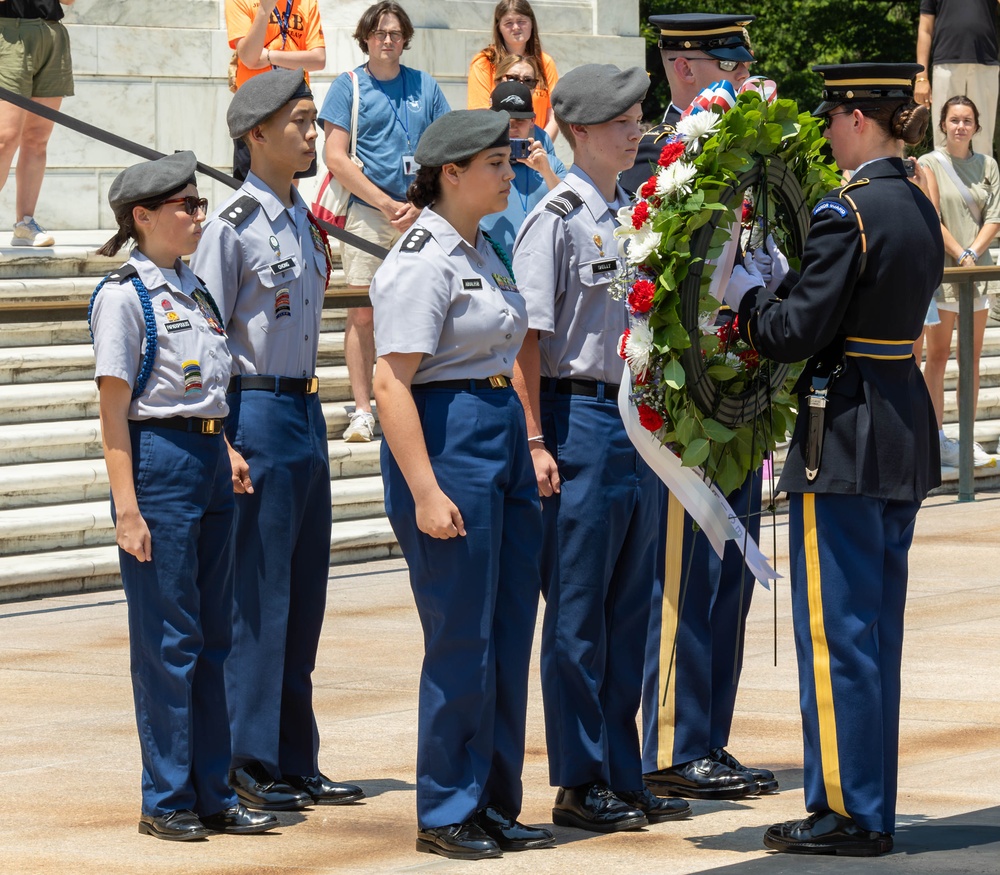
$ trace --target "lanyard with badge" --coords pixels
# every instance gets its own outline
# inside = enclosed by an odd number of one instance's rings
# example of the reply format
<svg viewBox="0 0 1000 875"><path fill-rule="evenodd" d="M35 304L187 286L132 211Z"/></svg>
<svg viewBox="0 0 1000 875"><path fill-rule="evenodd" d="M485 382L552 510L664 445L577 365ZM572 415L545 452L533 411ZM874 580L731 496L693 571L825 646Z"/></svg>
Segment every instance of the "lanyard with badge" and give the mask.
<svg viewBox="0 0 1000 875"><path fill-rule="evenodd" d="M280 51L284 51L286 46L289 30L290 16L294 0L286 0L286 5L284 15L280 12L277 4L274 8L274 14L277 18L282 42ZM276 69L273 64L271 69Z"/></svg>
<svg viewBox="0 0 1000 875"><path fill-rule="evenodd" d="M409 116L407 99L406 78L405 68L401 68L402 93L401 100L401 107L403 111L402 120L397 112L392 100L377 78L368 70L369 76L376 87L385 97L394 116L395 120L403 131L406 141L406 153L402 157L403 173L407 176L414 176L419 168L412 153L412 147L409 132Z"/></svg>

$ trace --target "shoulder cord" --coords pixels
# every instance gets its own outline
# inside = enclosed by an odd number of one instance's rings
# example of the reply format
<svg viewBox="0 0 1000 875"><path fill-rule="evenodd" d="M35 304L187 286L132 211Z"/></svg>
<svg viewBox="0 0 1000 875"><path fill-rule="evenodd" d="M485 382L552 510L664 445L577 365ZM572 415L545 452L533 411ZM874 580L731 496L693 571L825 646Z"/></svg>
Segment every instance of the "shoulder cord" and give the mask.
<svg viewBox="0 0 1000 875"><path fill-rule="evenodd" d="M332 270L332 252L330 247L328 234L319 224L311 212L307 209L307 217L314 230L319 234L324 246L324 253L326 261L326 274L324 290L328 287Z"/></svg>
<svg viewBox="0 0 1000 875"><path fill-rule="evenodd" d="M511 279L516 283L516 279L510 258L504 247L488 235L484 235L510 274Z"/></svg>
<svg viewBox="0 0 1000 875"><path fill-rule="evenodd" d="M144 318L146 346L131 397L135 399L142 395L150 377L157 349L157 329L150 297L148 291L138 276L131 276L131 280L141 303ZM94 290L89 303L87 317L88 328L93 343L92 314L93 308L98 294L108 280L106 276ZM209 298L214 309L215 303Z"/></svg>

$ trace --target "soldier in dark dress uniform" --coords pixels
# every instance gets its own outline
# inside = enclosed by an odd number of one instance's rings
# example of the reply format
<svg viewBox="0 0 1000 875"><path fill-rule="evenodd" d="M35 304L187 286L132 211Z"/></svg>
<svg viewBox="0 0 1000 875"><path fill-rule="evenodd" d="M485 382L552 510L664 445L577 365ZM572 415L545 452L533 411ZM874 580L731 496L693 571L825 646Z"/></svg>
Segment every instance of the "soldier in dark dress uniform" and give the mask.
<svg viewBox="0 0 1000 875"><path fill-rule="evenodd" d="M825 76L824 101L814 114L826 117L833 154L841 166L858 168L849 183L818 202L798 274L765 276L767 288L758 288L762 276L737 265L725 295L738 312L741 336L768 358L788 362L809 358L798 385L800 413L779 486L790 495L790 549L792 600L804 736L804 791L809 817L769 827L764 845L781 851L869 856L890 851L895 824L901 656L908 553L920 502L940 481L936 423L929 395L912 354L912 341L920 335L927 305L942 276L944 253L939 220L932 204L908 178L900 154L903 145L921 142L930 115L912 102L913 78L922 67L914 64L855 64L814 67Z"/></svg>

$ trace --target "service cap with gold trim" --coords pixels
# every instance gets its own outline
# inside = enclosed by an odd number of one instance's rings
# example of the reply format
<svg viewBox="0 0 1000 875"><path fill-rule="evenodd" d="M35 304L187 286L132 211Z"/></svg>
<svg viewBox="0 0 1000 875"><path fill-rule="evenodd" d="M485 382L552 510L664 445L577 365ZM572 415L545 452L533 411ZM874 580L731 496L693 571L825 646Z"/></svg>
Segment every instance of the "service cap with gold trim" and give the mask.
<svg viewBox="0 0 1000 875"><path fill-rule="evenodd" d="M924 69L922 65L914 63L854 63L850 64L812 66L812 70L824 76L823 102L812 113L815 117L824 115L836 107L848 102L877 102L888 100L913 99L914 77Z"/></svg>
<svg viewBox="0 0 1000 875"><path fill-rule="evenodd" d="M755 15L738 15L685 13L679 14L651 16L648 20L651 25L659 30L658 47L670 51L701 51L718 60L753 62L754 58L746 26L755 20Z"/></svg>

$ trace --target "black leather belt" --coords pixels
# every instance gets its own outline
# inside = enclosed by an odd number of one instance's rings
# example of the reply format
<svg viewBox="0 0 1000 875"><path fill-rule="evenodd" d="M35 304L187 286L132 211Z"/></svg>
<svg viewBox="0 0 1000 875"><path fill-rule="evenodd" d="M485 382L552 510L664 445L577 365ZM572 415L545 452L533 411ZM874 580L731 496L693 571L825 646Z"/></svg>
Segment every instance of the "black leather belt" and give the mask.
<svg viewBox="0 0 1000 875"><path fill-rule="evenodd" d="M174 416L163 418L152 418L134 421L141 425L160 427L205 435L217 435L223 432L224 419L208 419L193 417Z"/></svg>
<svg viewBox="0 0 1000 875"><path fill-rule="evenodd" d="M228 386L227 392L264 390L278 393L317 394L319 385L318 377L302 378L296 378L268 375L238 375L231 377Z"/></svg>
<svg viewBox="0 0 1000 875"><path fill-rule="evenodd" d="M474 391L482 389L501 389L509 387L511 383L509 379L502 375L495 375L485 379L474 379L435 381L424 383L413 383L411 389L441 389Z"/></svg>
<svg viewBox="0 0 1000 875"><path fill-rule="evenodd" d="M567 394L598 398L599 387L604 387L604 398L614 398L618 396L620 386L616 383L606 383L592 380L569 378L542 378L541 387L543 391L559 394Z"/></svg>

